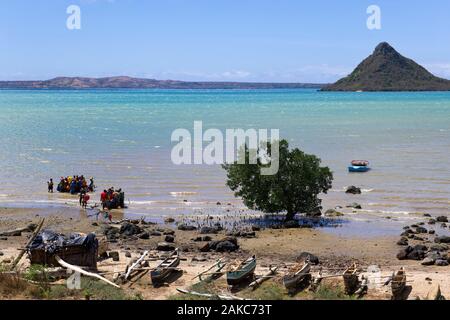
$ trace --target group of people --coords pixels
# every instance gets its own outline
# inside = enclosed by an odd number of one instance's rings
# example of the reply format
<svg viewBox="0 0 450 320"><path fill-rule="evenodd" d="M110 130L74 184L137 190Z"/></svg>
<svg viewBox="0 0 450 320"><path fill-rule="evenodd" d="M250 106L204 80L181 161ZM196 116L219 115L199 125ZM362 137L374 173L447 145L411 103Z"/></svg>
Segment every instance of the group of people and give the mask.
<svg viewBox="0 0 450 320"><path fill-rule="evenodd" d="M86 179L83 175L79 176L75 175L73 176L65 177L61 177L60 181L57 187L57 191L63 193L69 193L73 195L80 193L94 192L95 188L93 176L89 180L89 185ZM48 183L48 189L50 193L53 193L53 178Z"/></svg>
<svg viewBox="0 0 450 320"><path fill-rule="evenodd" d="M100 198L102 204L102 208L104 209L106 208L110 210L111 209L124 208L125 206L125 196L124 191L123 193L121 189L116 190L112 187L107 190L105 190L101 193Z"/></svg>

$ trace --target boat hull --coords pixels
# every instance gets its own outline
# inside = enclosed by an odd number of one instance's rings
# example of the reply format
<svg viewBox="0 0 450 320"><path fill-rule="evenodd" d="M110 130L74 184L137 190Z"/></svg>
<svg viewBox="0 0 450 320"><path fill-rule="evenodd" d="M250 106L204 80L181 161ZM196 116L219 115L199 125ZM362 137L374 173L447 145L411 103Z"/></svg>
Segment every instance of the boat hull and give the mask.
<svg viewBox="0 0 450 320"><path fill-rule="evenodd" d="M254 260L250 262L250 263L239 270L235 271L231 271L227 272L227 284L231 286L237 285L243 281L248 279L252 277L256 268L256 260Z"/></svg>
<svg viewBox="0 0 450 320"><path fill-rule="evenodd" d="M370 168L369 167L361 166L352 166L348 167L349 172L362 173L370 171Z"/></svg>

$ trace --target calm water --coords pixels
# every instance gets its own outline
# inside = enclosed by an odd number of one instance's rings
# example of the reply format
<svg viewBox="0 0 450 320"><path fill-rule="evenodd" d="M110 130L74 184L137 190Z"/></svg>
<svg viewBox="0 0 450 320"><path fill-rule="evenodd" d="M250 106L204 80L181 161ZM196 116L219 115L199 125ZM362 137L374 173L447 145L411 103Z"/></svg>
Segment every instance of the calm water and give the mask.
<svg viewBox="0 0 450 320"><path fill-rule="evenodd" d="M95 177L98 188L114 186L124 188L130 204L128 212L152 215L185 214L200 211L214 212L225 211L215 202L230 203L239 208L241 202L235 199L225 186L225 174L219 166L173 166L170 159L172 131L177 128L186 128L192 131L194 120L202 120L205 128L279 128L283 137L288 139L291 145L317 155L335 172L334 189L323 199L326 208L358 201L367 211L397 215L420 212L447 214L450 208L450 93L324 93L308 90L222 91L105 90L93 91L0 91L0 205L22 205L37 206L69 203L75 206L76 199L58 194L47 195L46 182L50 176L56 180L63 175L82 174ZM370 159L373 170L366 174L347 174L347 165L351 159ZM365 189L362 196L346 196L344 190L347 185L356 185Z"/></svg>

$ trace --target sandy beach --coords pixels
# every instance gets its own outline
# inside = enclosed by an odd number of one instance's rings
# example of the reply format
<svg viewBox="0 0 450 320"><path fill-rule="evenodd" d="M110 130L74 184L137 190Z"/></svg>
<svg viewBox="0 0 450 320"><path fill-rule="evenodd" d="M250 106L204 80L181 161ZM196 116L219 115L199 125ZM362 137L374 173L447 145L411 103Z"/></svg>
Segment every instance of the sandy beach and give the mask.
<svg viewBox="0 0 450 320"><path fill-rule="evenodd" d="M149 224L145 226L147 231L162 231L161 236L151 236L147 239L121 239L117 242L108 243L108 251L118 251L121 259L116 262L111 259L98 261L98 271L107 278L112 279L114 273L122 272L131 260L139 257L144 250L149 250L153 259L150 263L150 268L156 266L162 253L155 250L158 244L164 240L164 232L172 230L175 240L174 245L182 250L180 268L183 272L174 281L163 287L153 288L148 273L124 285L122 289L126 294L144 299L167 299L180 298L176 288L188 289L199 284L197 279L192 278L219 259L242 259L255 254L259 262L255 274L260 275L266 274L270 266L280 265L279 276L287 271L288 267L295 263L296 257L302 252L309 252L318 257L321 263L313 267L313 274L321 271L323 275L341 274L347 266L355 262L365 272L369 266L378 266L381 271L381 279L385 279L401 267L406 267L408 286L413 287L408 298L413 299L417 297L424 299L432 288L439 284L443 296L450 296L450 280L448 276L449 267L422 266L419 261L399 261L396 256L400 248L396 243L399 236L377 236L373 237L349 236L327 232L324 228L274 229L267 228L256 232L256 236L252 238L238 238L240 249L234 253L199 252L204 243L191 240L199 236L199 231L182 231L177 229L175 224ZM102 228L107 224L100 218L98 222L95 217L89 218L85 210L73 208L27 209L14 208L0 208L0 232L17 229L32 223L37 223L40 218L45 217L45 228L65 234L74 232L102 234ZM1 237L0 242L0 264L9 262L18 254L18 250L24 246L30 234L23 232L21 236ZM379 284L374 288L369 289L365 299L390 299L390 287ZM226 280L222 277L214 282L214 291L227 292ZM235 294L254 299L261 298L255 293L249 293L244 290ZM28 298L20 295L6 294L0 290L3 299ZM26 269L29 265L29 260L24 257L20 263L20 269ZM225 230L211 236L212 240L225 237ZM300 293L293 299L307 299L314 298ZM265 283L280 283L280 278L276 277ZM325 281L340 283L342 276ZM421 242L410 241L410 245ZM120 211L114 214L120 216ZM400 227L399 234L403 231Z"/></svg>

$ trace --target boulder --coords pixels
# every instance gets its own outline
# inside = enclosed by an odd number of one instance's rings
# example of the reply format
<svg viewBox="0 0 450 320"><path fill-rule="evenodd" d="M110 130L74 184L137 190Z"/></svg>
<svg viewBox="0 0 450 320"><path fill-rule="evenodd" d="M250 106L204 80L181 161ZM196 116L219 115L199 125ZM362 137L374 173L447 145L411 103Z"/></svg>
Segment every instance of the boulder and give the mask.
<svg viewBox="0 0 450 320"><path fill-rule="evenodd" d="M445 244L433 244L430 246L430 250L433 251L437 251L439 252L446 251L450 248Z"/></svg>
<svg viewBox="0 0 450 320"><path fill-rule="evenodd" d="M178 227L178 230L185 231L192 231L198 229L194 226L184 224L180 224Z"/></svg>
<svg viewBox="0 0 450 320"><path fill-rule="evenodd" d="M305 262L308 260L311 264L316 265L318 265L320 262L318 257L308 252L301 252L296 258L296 262Z"/></svg>
<svg viewBox="0 0 450 320"><path fill-rule="evenodd" d="M204 226L202 227L201 228L199 232L201 234L216 234L220 231L215 227Z"/></svg>
<svg viewBox="0 0 450 320"><path fill-rule="evenodd" d="M349 186L346 191L347 195L348 194L358 195L362 193L360 188L358 188L354 186Z"/></svg>
<svg viewBox="0 0 450 320"><path fill-rule="evenodd" d="M195 242L208 242L212 240L213 239L209 236L200 236L198 237L197 237L193 239L191 239Z"/></svg>
<svg viewBox="0 0 450 320"><path fill-rule="evenodd" d="M115 227L106 225L108 226L104 226L102 231L103 235L105 235L108 241L115 241L118 237L119 239L119 229Z"/></svg>
<svg viewBox="0 0 450 320"><path fill-rule="evenodd" d="M401 249L397 255L397 259L402 260L406 260L409 253L413 251L413 248L410 246L404 247L406 248Z"/></svg>
<svg viewBox="0 0 450 320"><path fill-rule="evenodd" d="M443 259L438 259L440 260L436 260L435 263L436 266L447 266L449 265L448 261Z"/></svg>
<svg viewBox="0 0 450 320"><path fill-rule="evenodd" d="M435 230L430 230L429 229L428 234L433 235L435 234Z"/></svg>
<svg viewBox="0 0 450 320"><path fill-rule="evenodd" d="M138 234L142 233L143 230L137 225L132 223L126 222L121 226L119 233L122 235L127 236L139 235Z"/></svg>
<svg viewBox="0 0 450 320"><path fill-rule="evenodd" d="M343 216L344 214L334 209L330 209L325 212L325 216L330 217L334 217Z"/></svg>
<svg viewBox="0 0 450 320"><path fill-rule="evenodd" d="M0 252L0 256L3 256L4 254L1 250Z"/></svg>
<svg viewBox="0 0 450 320"><path fill-rule="evenodd" d="M428 231L426 228L419 226L416 228L416 232L423 234L426 234Z"/></svg>
<svg viewBox="0 0 450 320"><path fill-rule="evenodd" d="M125 251L125 257L130 258L131 258L131 254L128 250L126 253Z"/></svg>
<svg viewBox="0 0 450 320"><path fill-rule="evenodd" d="M156 250L161 251L174 251L176 249L174 244L173 243L163 242L159 242L157 245L157 246Z"/></svg>
<svg viewBox="0 0 450 320"><path fill-rule="evenodd" d="M161 236L162 234L160 232L156 231L151 231L150 234L152 236Z"/></svg>
<svg viewBox="0 0 450 320"><path fill-rule="evenodd" d="M431 215L427 213L424 213L423 216L426 217L431 217Z"/></svg>
<svg viewBox="0 0 450 320"><path fill-rule="evenodd" d="M356 203L352 203L352 204L347 205L347 208L360 209L358 210L362 209L362 206L360 204Z"/></svg>
<svg viewBox="0 0 450 320"><path fill-rule="evenodd" d="M108 257L111 258L112 258L113 261L119 261L120 259L119 252L115 251L112 251L108 253Z"/></svg>
<svg viewBox="0 0 450 320"><path fill-rule="evenodd" d="M436 221L439 222L447 223L448 222L448 218L445 216L440 216L436 218Z"/></svg>
<svg viewBox="0 0 450 320"><path fill-rule="evenodd" d="M150 236L149 232L146 232L146 231L138 235L139 240L140 239L142 239L146 240L150 238Z"/></svg>
<svg viewBox="0 0 450 320"><path fill-rule="evenodd" d="M175 237L172 235L166 235L164 240L166 241L164 242L173 243L175 241Z"/></svg>
<svg viewBox="0 0 450 320"><path fill-rule="evenodd" d="M206 243L200 250L200 251L205 252L212 250L219 252L230 252L238 250L239 248L238 242L236 237L225 237L223 239Z"/></svg>
<svg viewBox="0 0 450 320"><path fill-rule="evenodd" d="M170 229L167 229L163 231L163 235L175 235L175 231Z"/></svg>
<svg viewBox="0 0 450 320"><path fill-rule="evenodd" d="M413 250L420 251L427 251L428 249L428 247L424 245L420 244L418 244L414 246Z"/></svg>
<svg viewBox="0 0 450 320"><path fill-rule="evenodd" d="M440 237L436 237L434 241L436 243L450 243L450 237L448 236L438 236Z"/></svg>
<svg viewBox="0 0 450 320"><path fill-rule="evenodd" d="M397 243L397 245L402 246L408 246L408 239L404 237L402 237Z"/></svg>
<svg viewBox="0 0 450 320"><path fill-rule="evenodd" d="M176 222L175 221L175 219L171 217L168 217L164 219L164 222L167 224Z"/></svg>
<svg viewBox="0 0 450 320"><path fill-rule="evenodd" d="M428 222L429 225L433 225L436 224L436 220L434 219L430 219Z"/></svg>
<svg viewBox="0 0 450 320"><path fill-rule="evenodd" d="M290 229L295 228L299 228L300 226L297 220L288 220L290 221L286 221L283 225L283 228Z"/></svg>
<svg viewBox="0 0 450 320"><path fill-rule="evenodd" d="M253 230L251 231L260 231L261 229L261 227L256 225L252 225L251 229Z"/></svg>

